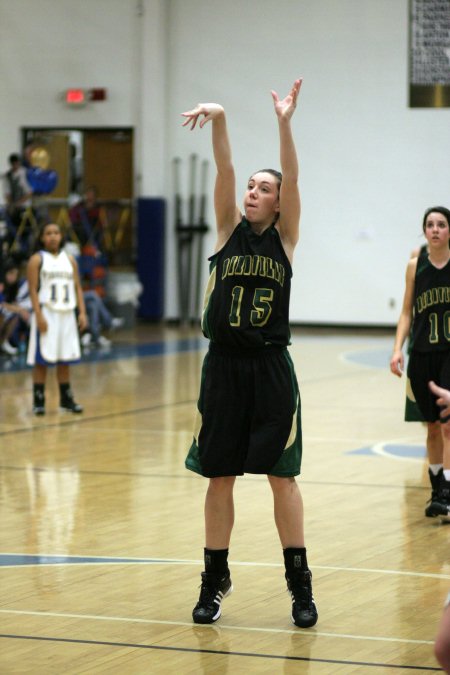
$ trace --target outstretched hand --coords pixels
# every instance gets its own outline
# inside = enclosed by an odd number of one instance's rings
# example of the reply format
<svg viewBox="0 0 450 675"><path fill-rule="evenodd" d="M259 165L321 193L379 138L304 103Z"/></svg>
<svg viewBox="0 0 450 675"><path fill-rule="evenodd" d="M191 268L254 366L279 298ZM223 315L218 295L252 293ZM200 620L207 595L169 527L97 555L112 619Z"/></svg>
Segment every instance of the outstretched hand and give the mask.
<svg viewBox="0 0 450 675"><path fill-rule="evenodd" d="M222 106L216 103L199 103L195 108L189 111L180 114L186 119L182 126L186 126L191 124L190 130L194 129L200 117L204 116L198 127L202 128L206 123L214 118L219 116L225 112Z"/></svg>
<svg viewBox="0 0 450 675"><path fill-rule="evenodd" d="M285 119L289 120L292 116L295 110L298 96L302 83L302 78L298 78L294 83L288 95L284 99L280 100L278 94L272 90L271 92L274 104L275 111L279 119Z"/></svg>
<svg viewBox="0 0 450 675"><path fill-rule="evenodd" d="M430 391L434 394L439 397L436 402L442 409L440 414L441 418L444 418L450 416L450 391L441 387L437 386L432 380L428 383Z"/></svg>

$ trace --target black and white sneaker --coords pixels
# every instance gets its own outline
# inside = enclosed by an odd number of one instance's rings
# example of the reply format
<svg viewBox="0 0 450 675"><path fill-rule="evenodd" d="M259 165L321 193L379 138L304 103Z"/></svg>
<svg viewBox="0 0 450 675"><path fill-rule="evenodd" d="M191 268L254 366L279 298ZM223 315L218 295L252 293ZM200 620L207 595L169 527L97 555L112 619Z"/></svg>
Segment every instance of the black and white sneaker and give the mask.
<svg viewBox="0 0 450 675"><path fill-rule="evenodd" d="M203 572L201 574L202 580L199 600L192 613L194 623L202 624L209 624L215 622L221 616L221 603L223 599L231 594L233 587L230 575L221 576L213 573Z"/></svg>
<svg viewBox="0 0 450 675"><path fill-rule="evenodd" d="M436 476L433 474L430 469L428 469L429 477L431 485L432 490L430 499L427 503L425 510L425 517L434 517L439 514L434 513L434 509L431 508L431 504L436 501L438 497L439 489L443 474L443 468L441 468Z"/></svg>
<svg viewBox="0 0 450 675"><path fill-rule="evenodd" d="M65 396L61 398L60 403L60 410L64 412L69 412L73 413L78 414L83 412L83 406L75 402L72 393L69 391Z"/></svg>
<svg viewBox="0 0 450 675"><path fill-rule="evenodd" d="M312 576L310 571L302 571L298 570L290 577L286 576L287 586L292 599L292 622L299 627L306 628L314 626L318 619L318 615L312 591Z"/></svg>
<svg viewBox="0 0 450 675"><path fill-rule="evenodd" d="M32 411L34 415L41 416L45 415L45 395L39 391L35 391L33 395L33 407Z"/></svg>
<svg viewBox="0 0 450 675"><path fill-rule="evenodd" d="M440 484L437 496L435 498L427 509L430 513L432 517L439 516L450 517L450 481L445 480L445 477L442 475Z"/></svg>

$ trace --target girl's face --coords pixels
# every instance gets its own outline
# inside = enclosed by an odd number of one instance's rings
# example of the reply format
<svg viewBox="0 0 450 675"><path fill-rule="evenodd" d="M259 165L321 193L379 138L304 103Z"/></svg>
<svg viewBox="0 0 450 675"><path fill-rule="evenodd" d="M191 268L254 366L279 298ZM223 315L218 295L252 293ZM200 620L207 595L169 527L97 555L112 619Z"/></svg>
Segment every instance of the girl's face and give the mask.
<svg viewBox="0 0 450 675"><path fill-rule="evenodd" d="M18 268L12 268L5 273L5 281L7 285L14 285L18 280L19 273Z"/></svg>
<svg viewBox="0 0 450 675"><path fill-rule="evenodd" d="M41 239L44 249L52 253L57 253L60 248L62 236L59 226L55 224L46 225L42 234Z"/></svg>
<svg viewBox="0 0 450 675"><path fill-rule="evenodd" d="M244 209L247 220L251 223L266 223L271 224L275 219L279 211L279 184L276 178L272 174L265 172L259 172L250 177L244 197Z"/></svg>
<svg viewBox="0 0 450 675"><path fill-rule="evenodd" d="M431 212L427 217L425 224L424 233L427 240L430 245L440 245L445 243L447 246L450 238L450 229L449 224L444 215L439 212Z"/></svg>

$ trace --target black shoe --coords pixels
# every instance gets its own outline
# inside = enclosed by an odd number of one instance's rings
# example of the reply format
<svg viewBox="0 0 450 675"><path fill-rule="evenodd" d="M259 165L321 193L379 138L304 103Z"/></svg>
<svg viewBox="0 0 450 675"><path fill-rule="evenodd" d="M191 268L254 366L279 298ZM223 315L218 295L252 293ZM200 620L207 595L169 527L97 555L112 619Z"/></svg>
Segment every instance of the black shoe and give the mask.
<svg viewBox="0 0 450 675"><path fill-rule="evenodd" d="M214 622L221 616L221 603L224 598L230 595L233 590L232 582L229 574L222 576L213 573L201 572L202 582L199 600L192 613L193 621L200 624L209 624Z"/></svg>
<svg viewBox="0 0 450 675"><path fill-rule="evenodd" d="M433 474L430 469L428 469L429 477L432 489L431 496L430 500L427 502L427 506L425 510L425 517L434 517L437 515L431 507L431 503L436 502L439 492L439 488L443 474L443 468L441 468L436 476Z"/></svg>
<svg viewBox="0 0 450 675"><path fill-rule="evenodd" d="M45 395L39 391L35 391L33 395L33 414L39 416L45 415Z"/></svg>
<svg viewBox="0 0 450 675"><path fill-rule="evenodd" d="M75 402L71 393L67 394L60 400L60 410L63 411L78 414L83 412L83 406Z"/></svg>
<svg viewBox="0 0 450 675"><path fill-rule="evenodd" d="M310 571L302 571L298 570L290 577L286 576L287 584L292 600L292 621L296 626L306 628L314 626L318 619L318 615L312 592L312 576Z"/></svg>
<svg viewBox="0 0 450 675"><path fill-rule="evenodd" d="M430 513L432 517L439 516L445 516L450 517L450 481L445 480L444 476L442 473L438 494L427 509Z"/></svg>

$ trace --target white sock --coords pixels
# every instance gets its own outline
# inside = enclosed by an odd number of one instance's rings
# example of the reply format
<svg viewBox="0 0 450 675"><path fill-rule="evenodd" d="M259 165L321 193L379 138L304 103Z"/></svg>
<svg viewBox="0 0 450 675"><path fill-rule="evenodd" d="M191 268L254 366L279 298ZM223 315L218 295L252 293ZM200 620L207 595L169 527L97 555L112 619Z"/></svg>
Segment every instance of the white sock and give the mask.
<svg viewBox="0 0 450 675"><path fill-rule="evenodd" d="M443 473L446 481L450 482L450 469L444 469Z"/></svg>
<svg viewBox="0 0 450 675"><path fill-rule="evenodd" d="M443 464L430 464L429 467L432 474L436 476L439 472L440 470L443 466Z"/></svg>

